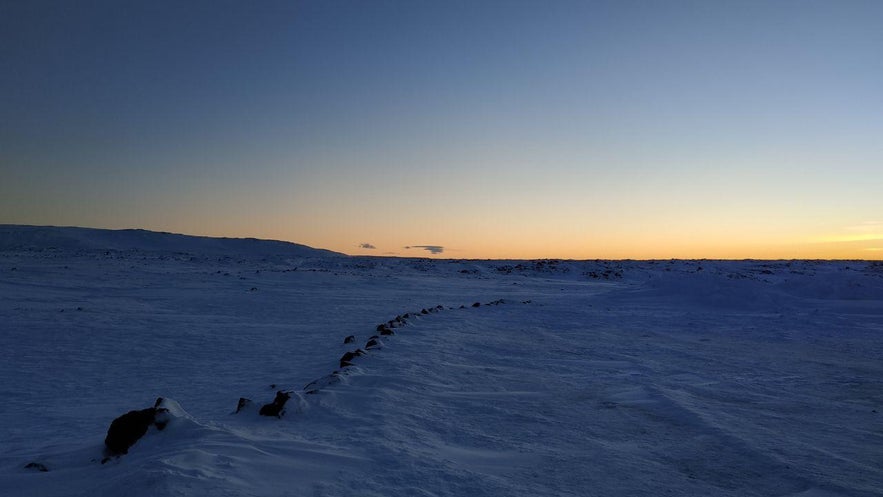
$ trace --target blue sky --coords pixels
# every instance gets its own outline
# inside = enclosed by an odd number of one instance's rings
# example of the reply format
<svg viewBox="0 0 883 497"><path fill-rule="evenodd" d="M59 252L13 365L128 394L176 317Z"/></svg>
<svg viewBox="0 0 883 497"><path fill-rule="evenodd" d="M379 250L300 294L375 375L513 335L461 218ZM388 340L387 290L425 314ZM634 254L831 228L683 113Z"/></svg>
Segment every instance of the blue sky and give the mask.
<svg viewBox="0 0 883 497"><path fill-rule="evenodd" d="M0 55L5 75L0 81L0 222L121 228L136 227L196 234L279 238L350 253L434 255L411 247L442 247L439 257L883 257L883 96L883 2L651 2L374 2L34 2L0 3Z"/></svg>

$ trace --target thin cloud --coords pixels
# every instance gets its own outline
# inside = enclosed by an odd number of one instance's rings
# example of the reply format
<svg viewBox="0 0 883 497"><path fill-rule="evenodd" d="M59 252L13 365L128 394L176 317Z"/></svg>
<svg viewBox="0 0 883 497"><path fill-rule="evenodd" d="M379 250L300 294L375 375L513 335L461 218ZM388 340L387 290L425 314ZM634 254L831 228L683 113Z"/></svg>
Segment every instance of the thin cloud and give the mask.
<svg viewBox="0 0 883 497"><path fill-rule="evenodd" d="M376 246L372 245L374 244L366 243L360 243L359 246L362 249L367 249L372 250L376 249Z"/></svg>
<svg viewBox="0 0 883 497"><path fill-rule="evenodd" d="M883 233L858 233L860 234L848 235L840 235L824 237L818 240L818 242L825 243L841 243L866 242L883 241Z"/></svg>
<svg viewBox="0 0 883 497"><path fill-rule="evenodd" d="M444 252L445 248L446 247L434 245L418 245L414 246L407 246L403 248L408 249L422 249L427 251L433 254L440 254Z"/></svg>
<svg viewBox="0 0 883 497"><path fill-rule="evenodd" d="M867 242L883 241L883 224L879 221L865 221L858 224L841 228L840 233L826 236L821 236L814 240L817 243L844 243Z"/></svg>
<svg viewBox="0 0 883 497"><path fill-rule="evenodd" d="M878 233L883 232L883 223L876 221L866 221L857 225L849 226L844 229L854 232L867 233Z"/></svg>

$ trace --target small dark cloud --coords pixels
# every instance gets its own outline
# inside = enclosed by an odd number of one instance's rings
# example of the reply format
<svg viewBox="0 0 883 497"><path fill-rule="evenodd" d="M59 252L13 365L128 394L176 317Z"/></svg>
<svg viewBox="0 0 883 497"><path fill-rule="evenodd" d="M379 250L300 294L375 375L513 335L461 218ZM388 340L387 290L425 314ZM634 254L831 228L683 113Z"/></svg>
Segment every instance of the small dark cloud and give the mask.
<svg viewBox="0 0 883 497"><path fill-rule="evenodd" d="M360 246L359 247L363 249L368 249L373 250L377 247L369 243L362 243L358 245Z"/></svg>
<svg viewBox="0 0 883 497"><path fill-rule="evenodd" d="M429 245L418 245L414 246L407 246L403 248L408 249L422 249L427 251L433 254L439 254L443 253L445 249L443 246Z"/></svg>

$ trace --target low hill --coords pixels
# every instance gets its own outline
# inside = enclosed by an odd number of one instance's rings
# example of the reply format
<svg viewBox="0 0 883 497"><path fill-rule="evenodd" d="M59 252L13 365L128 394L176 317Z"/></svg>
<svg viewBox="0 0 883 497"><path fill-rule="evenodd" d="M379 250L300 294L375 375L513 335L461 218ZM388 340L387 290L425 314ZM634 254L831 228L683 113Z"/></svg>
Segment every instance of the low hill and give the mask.
<svg viewBox="0 0 883 497"><path fill-rule="evenodd" d="M299 257L332 257L345 255L336 252L283 241L248 238L221 238L187 235L136 229L113 230L75 227L36 226L20 225L0 225L0 251L29 250L98 250L196 253L197 254L259 257L274 256Z"/></svg>

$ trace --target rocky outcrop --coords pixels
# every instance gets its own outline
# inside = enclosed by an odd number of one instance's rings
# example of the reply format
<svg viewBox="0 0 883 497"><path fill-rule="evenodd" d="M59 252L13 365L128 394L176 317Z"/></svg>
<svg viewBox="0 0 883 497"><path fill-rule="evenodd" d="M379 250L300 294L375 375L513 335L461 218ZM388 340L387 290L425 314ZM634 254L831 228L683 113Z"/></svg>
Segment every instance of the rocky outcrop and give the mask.
<svg viewBox="0 0 883 497"><path fill-rule="evenodd" d="M253 402L253 401L247 398L241 397L240 396L239 402L238 400L237 407L235 413L238 413L247 408L254 403Z"/></svg>
<svg viewBox="0 0 883 497"><path fill-rule="evenodd" d="M357 351L349 351L344 354L340 359L339 364L340 362L340 368L342 368L353 365L351 361L356 357L360 356L365 355L364 351L360 349L355 350Z"/></svg>
<svg viewBox="0 0 883 497"><path fill-rule="evenodd" d="M163 399L157 398L154 407L138 410L129 411L113 420L108 430L105 440L105 444L110 455L120 455L127 454L130 447L146 434L150 426L154 425L160 430L165 427L165 421L157 421L156 417L158 413L166 411L161 406Z"/></svg>
<svg viewBox="0 0 883 497"><path fill-rule="evenodd" d="M49 471L48 467L41 463L37 462L31 462L27 464L23 467L26 469L34 470L42 472L47 472Z"/></svg>
<svg viewBox="0 0 883 497"><path fill-rule="evenodd" d="M276 394L276 396L272 402L261 407L259 414L265 416L270 416L281 417L284 412L284 407L287 401L291 398L291 394L280 390Z"/></svg>

